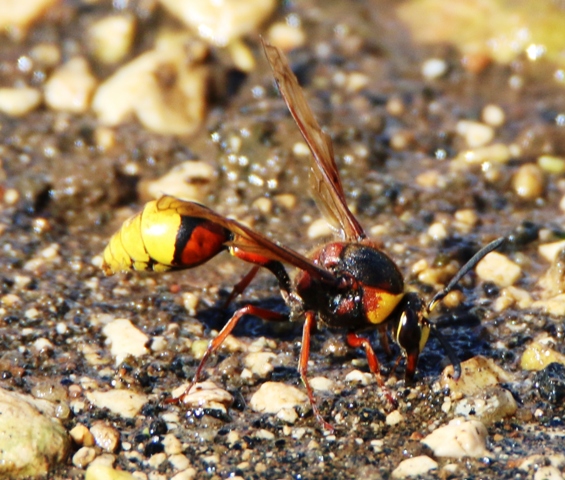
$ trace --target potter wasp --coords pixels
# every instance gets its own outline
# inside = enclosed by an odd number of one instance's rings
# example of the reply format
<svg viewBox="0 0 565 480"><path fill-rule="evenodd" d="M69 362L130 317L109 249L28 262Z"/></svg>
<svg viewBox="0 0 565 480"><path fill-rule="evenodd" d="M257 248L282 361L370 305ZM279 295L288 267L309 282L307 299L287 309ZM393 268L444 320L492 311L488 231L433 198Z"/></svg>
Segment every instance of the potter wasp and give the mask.
<svg viewBox="0 0 565 480"><path fill-rule="evenodd" d="M261 267L270 271L277 279L281 294L290 311L288 315L251 305L238 309L216 337L211 341L197 369L192 383L183 396L187 394L200 377L207 360L220 346L244 315L253 315L269 321L284 321L304 317L301 350L298 369L314 414L325 429L334 430L320 415L307 375L311 333L317 324L346 331L347 344L365 349L369 367L382 385L378 360L368 339L357 333L372 327L379 330L384 347L388 351L387 334L388 329L406 358L406 380L411 381L415 374L418 358L431 332L440 340L455 368L455 377L460 375L460 366L456 355L429 318L431 311L484 256L501 245L504 239L497 239L482 249L462 267L450 283L427 304L416 293L407 291L402 274L393 260L370 239L348 207L334 157L331 140L318 124L286 59L278 48L264 43L264 48L280 92L311 152L310 177L311 193L327 222L334 228L341 238L319 247L306 256L277 243L241 223L223 216L202 205L168 196L148 203L140 213L125 222L121 229L112 237L104 252L104 271L108 274L131 269L161 271L193 268L203 264L225 249L233 256L253 264L253 269L236 285L232 296L242 292ZM295 266L299 270L293 282L288 275L285 265Z"/></svg>

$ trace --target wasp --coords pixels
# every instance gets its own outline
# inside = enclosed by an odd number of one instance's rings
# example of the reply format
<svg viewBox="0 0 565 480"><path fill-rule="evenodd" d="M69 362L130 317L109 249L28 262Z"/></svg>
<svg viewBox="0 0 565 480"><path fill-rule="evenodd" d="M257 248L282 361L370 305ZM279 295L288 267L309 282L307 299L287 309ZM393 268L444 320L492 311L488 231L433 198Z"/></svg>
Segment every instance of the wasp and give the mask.
<svg viewBox="0 0 565 480"><path fill-rule="evenodd" d="M166 196L148 203L140 213L129 219L111 239L104 252L103 269L107 275L124 270L150 270L158 272L198 267L225 250L235 257L253 264L253 268L235 287L231 297L241 293L261 268L268 269L276 278L282 296L290 312L286 314L251 305L238 309L215 338L209 344L185 396L199 379L207 360L221 345L244 315L253 315L269 321L284 321L303 318L302 342L298 368L314 415L324 428L331 431L333 427L320 415L307 375L311 333L318 324L345 331L347 343L352 347L364 349L369 367L383 387L378 360L369 339L358 333L374 327L379 330L384 348L388 351L387 329L390 329L406 360L405 379L409 382L413 380L419 356L431 333L439 339L454 366L455 377L460 376L460 364L455 353L430 319L431 311L483 257L503 243L503 237L491 242L468 261L443 290L437 293L427 305L417 293L407 291L402 273L394 261L370 239L348 206L334 157L331 139L319 126L294 75L281 51L263 41L264 49L280 92L311 152L310 175L310 191L324 217L340 237L315 249L306 256L271 240L262 234L235 220L227 218L200 204ZM292 282L284 265L295 267L298 271Z"/></svg>

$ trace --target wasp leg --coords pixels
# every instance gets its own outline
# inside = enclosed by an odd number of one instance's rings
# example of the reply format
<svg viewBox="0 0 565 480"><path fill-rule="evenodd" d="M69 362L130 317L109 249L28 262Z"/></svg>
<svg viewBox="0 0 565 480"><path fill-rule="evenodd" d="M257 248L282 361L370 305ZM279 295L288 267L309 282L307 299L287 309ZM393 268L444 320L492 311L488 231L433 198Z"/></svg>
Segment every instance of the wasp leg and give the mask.
<svg viewBox="0 0 565 480"><path fill-rule="evenodd" d="M386 398L394 407L398 403L392 394L384 384L380 371L379 363L376 355L368 339L351 332L346 335L346 342L352 347L355 348L363 347L365 351L370 371L374 374L381 389Z"/></svg>
<svg viewBox="0 0 565 480"><path fill-rule="evenodd" d="M227 337L233 330L243 315L253 315L268 321L283 321L287 319L287 316L283 314L251 305L249 305L237 310L215 338L211 340L202 358L191 383L182 395L173 401L180 404L199 380L204 367L208 359L220 347Z"/></svg>
<svg viewBox="0 0 565 480"><path fill-rule="evenodd" d="M305 314L305 321L303 329L302 342L299 364L299 372L303 383L306 389L309 401L313 412L317 420L322 426L326 430L333 433L335 430L333 426L324 420L317 407L313 391L307 378L307 369L309 357L311 332L316 325L315 318L315 312L311 311L307 311Z"/></svg>
<svg viewBox="0 0 565 480"><path fill-rule="evenodd" d="M378 328L379 336L381 345L388 357L392 356L392 352L390 347L387 329L386 326L383 326Z"/></svg>
<svg viewBox="0 0 565 480"><path fill-rule="evenodd" d="M226 309L233 300L237 297L244 292L244 291L252 281L258 272L261 266L256 265L234 286L230 294L223 305L223 309Z"/></svg>

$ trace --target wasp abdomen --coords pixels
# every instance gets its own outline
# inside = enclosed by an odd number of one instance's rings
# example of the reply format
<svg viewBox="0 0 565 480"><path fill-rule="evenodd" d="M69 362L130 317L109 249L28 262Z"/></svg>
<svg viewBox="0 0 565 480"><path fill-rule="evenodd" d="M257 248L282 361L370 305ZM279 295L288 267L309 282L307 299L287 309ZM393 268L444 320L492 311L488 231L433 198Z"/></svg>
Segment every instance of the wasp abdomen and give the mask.
<svg viewBox="0 0 565 480"><path fill-rule="evenodd" d="M182 215L169 202L153 201L148 203L142 211L125 222L122 227L111 239L103 254L104 260L103 269L107 275L126 270L144 270L163 271L195 267L207 261L226 248L225 244L231 237L231 232L208 219Z"/></svg>

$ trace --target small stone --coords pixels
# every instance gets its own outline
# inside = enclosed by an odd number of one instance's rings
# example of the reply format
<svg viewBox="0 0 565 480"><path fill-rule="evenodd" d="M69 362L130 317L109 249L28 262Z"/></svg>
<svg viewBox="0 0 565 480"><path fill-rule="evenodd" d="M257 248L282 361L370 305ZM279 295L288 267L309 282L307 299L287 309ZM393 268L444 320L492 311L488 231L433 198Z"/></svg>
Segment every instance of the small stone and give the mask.
<svg viewBox="0 0 565 480"><path fill-rule="evenodd" d="M455 416L463 416L469 419L475 419L480 421L486 425L491 425L515 414L518 407L514 398L509 391L499 386L495 386L485 389L484 391L472 398L466 398L458 401L454 409Z"/></svg>
<svg viewBox="0 0 565 480"><path fill-rule="evenodd" d="M403 460L392 473L392 478L399 478L414 477L424 475L430 471L438 469L438 463L429 457L424 455Z"/></svg>
<svg viewBox="0 0 565 480"><path fill-rule="evenodd" d="M88 447L94 446L95 442L94 438L92 434L88 428L84 425L80 423L73 427L69 433L74 442L80 445Z"/></svg>
<svg viewBox="0 0 565 480"><path fill-rule="evenodd" d="M91 447L82 447L73 455L72 460L73 465L77 467L83 469L87 467L96 457L96 449Z"/></svg>
<svg viewBox="0 0 565 480"><path fill-rule="evenodd" d="M537 158L537 162L538 166L545 172L552 174L561 174L565 172L565 158L552 155L543 155Z"/></svg>
<svg viewBox="0 0 565 480"><path fill-rule="evenodd" d="M424 61L422 65L421 70L422 76L426 79L430 80L439 78L443 76L447 72L448 66L445 60L437 58L431 58Z"/></svg>
<svg viewBox="0 0 565 480"><path fill-rule="evenodd" d="M132 324L130 320L126 319L115 319L104 327L102 331L111 347L111 354L116 358L116 365L120 364L130 355L134 357L140 357L150 352L146 346L149 342L149 337Z"/></svg>
<svg viewBox="0 0 565 480"><path fill-rule="evenodd" d="M88 28L87 35L89 47L92 52L98 61L107 64L113 64L119 62L130 52L135 33L135 17L125 14L116 14L107 16L91 24Z"/></svg>
<svg viewBox="0 0 565 480"><path fill-rule="evenodd" d="M456 126L457 133L463 137L468 147L473 148L483 147L494 139L494 131L492 127L479 122L464 120L460 120Z"/></svg>
<svg viewBox="0 0 565 480"><path fill-rule="evenodd" d="M448 424L438 428L421 441L431 449L436 457L453 457L458 458L467 456L472 457L481 457L488 456L489 452L486 449L486 444L487 430L483 423L476 421L466 421L460 418L456 418L449 422Z"/></svg>
<svg viewBox="0 0 565 480"><path fill-rule="evenodd" d="M518 280L521 275L521 270L520 266L510 260L504 255L497 252L491 252L480 261L476 268L476 272L479 278L483 281L490 281L500 287L507 287L512 285Z"/></svg>
<svg viewBox="0 0 565 480"><path fill-rule="evenodd" d="M100 391L86 392L86 397L90 403L94 404L97 408L107 408L112 412L126 418L133 418L137 416L142 407L150 399L145 395L124 390L118 390Z"/></svg>
<svg viewBox="0 0 565 480"><path fill-rule="evenodd" d="M92 95L97 83L96 79L91 72L87 60L82 57L75 57L70 60L60 67L56 69L45 84L45 100L47 105L54 110L64 111L74 113L83 113L89 108Z"/></svg>
<svg viewBox="0 0 565 480"><path fill-rule="evenodd" d="M275 22L268 28L267 37L269 43L281 49L286 52L299 48L305 45L306 39L306 34L300 25L294 25L287 22Z"/></svg>
<svg viewBox="0 0 565 480"><path fill-rule="evenodd" d="M277 414L282 408L291 408L304 406L308 402L308 397L302 391L295 387L276 382L266 382L255 392L251 398L249 405L256 412Z"/></svg>
<svg viewBox="0 0 565 480"><path fill-rule="evenodd" d="M181 199L190 201L203 202L214 186L217 174L214 168L206 162L200 161L187 161L177 165L162 177L140 185L139 189L149 197L153 199L158 199L165 195L170 195Z"/></svg>
<svg viewBox="0 0 565 480"><path fill-rule="evenodd" d="M195 478L197 473L196 469L192 468L188 468L188 469L182 471L171 477L171 480L191 480Z"/></svg>
<svg viewBox="0 0 565 480"><path fill-rule="evenodd" d="M254 352L250 353L245 357L244 362L245 367L249 369L252 373L260 378L265 378L268 374L272 372L274 368L270 362L277 356L273 353L269 352Z"/></svg>
<svg viewBox="0 0 565 480"><path fill-rule="evenodd" d="M442 240L446 238L447 238L448 233L446 228L444 224L440 222L435 222L428 228L428 232L427 232L430 237L436 241Z"/></svg>
<svg viewBox="0 0 565 480"><path fill-rule="evenodd" d="M346 382L363 385L363 386L367 386L376 382L375 377L372 373L366 372L362 372L359 370L353 370L346 375L345 380Z"/></svg>
<svg viewBox="0 0 565 480"><path fill-rule="evenodd" d="M170 433L165 435L162 442L164 446L165 451L168 455L172 455L179 454L183 451L182 444L178 438L174 434L170 434Z"/></svg>
<svg viewBox="0 0 565 480"><path fill-rule="evenodd" d="M223 47L240 37L253 32L271 15L277 5L275 0L248 0L244 2L236 0L160 0L161 4L173 15L197 32L200 36L214 45Z"/></svg>
<svg viewBox="0 0 565 480"><path fill-rule="evenodd" d="M190 460L184 455L179 453L169 456L168 460L171 465L175 470L179 471L186 470L190 465Z"/></svg>
<svg viewBox="0 0 565 480"><path fill-rule="evenodd" d="M487 162L495 164L504 164L508 162L512 156L509 147L503 144L494 144L492 145L476 148L462 152L456 156L452 163L453 168L460 163L464 163L474 165L481 165Z"/></svg>
<svg viewBox="0 0 565 480"><path fill-rule="evenodd" d="M487 104L483 109L481 115L483 121L487 124L494 127L498 127L503 125L505 121L505 114L503 110L498 105L492 104Z"/></svg>
<svg viewBox="0 0 565 480"><path fill-rule="evenodd" d="M126 471L120 470L116 470L109 466L102 464L92 464L87 470L85 476L85 480L137 480L135 476Z"/></svg>
<svg viewBox="0 0 565 480"><path fill-rule="evenodd" d="M555 262L558 256L561 251L565 250L565 240L561 240L556 242L541 244L538 247L538 253L546 260L551 263Z"/></svg>
<svg viewBox="0 0 565 480"><path fill-rule="evenodd" d="M40 92L36 89L28 87L24 87L20 88L0 88L0 112L13 117L19 117L25 115L34 110L41 104L42 96Z"/></svg>
<svg viewBox="0 0 565 480"><path fill-rule="evenodd" d="M317 391L326 392L332 391L335 387L335 382L332 380L325 377L318 376L312 378L308 380L313 390Z"/></svg>
<svg viewBox="0 0 565 480"><path fill-rule="evenodd" d="M522 369L532 371L532 370L537 371L542 370L552 363L556 362L565 365L565 356L552 348L548 345L547 339L539 338L528 345L522 354L520 365Z"/></svg>
<svg viewBox="0 0 565 480"><path fill-rule="evenodd" d="M533 480L563 480L563 476L558 468L551 466L542 466L536 471L534 475Z"/></svg>
<svg viewBox="0 0 565 480"><path fill-rule="evenodd" d="M485 388L513 381L513 377L507 372L496 365L493 360L480 356L476 356L461 363L461 377L455 381L453 377L454 371L452 364L443 370L439 383L442 389L449 389L451 393L456 393L469 396L481 393Z"/></svg>
<svg viewBox="0 0 565 480"><path fill-rule="evenodd" d="M221 388L211 381L203 381L205 382L196 383L188 394L184 396L182 403L194 408L207 408L220 410L225 412L227 408L233 403L233 396L228 392ZM172 392L172 397L177 398L184 394L190 384L183 384Z"/></svg>
<svg viewBox="0 0 565 480"><path fill-rule="evenodd" d="M24 32L47 11L58 3L58 0L5 0L0 3L0 31L12 31L13 35L17 36L19 30L20 35Z"/></svg>
<svg viewBox="0 0 565 480"><path fill-rule="evenodd" d="M386 416L386 418L385 423L390 426L393 426L398 424L404 422L404 416L401 414L399 410L394 410Z"/></svg>
<svg viewBox="0 0 565 480"><path fill-rule="evenodd" d="M115 452L119 446L120 434L115 428L103 421L97 421L91 426L90 430L95 440L96 445L106 452Z"/></svg>
<svg viewBox="0 0 565 480"><path fill-rule="evenodd" d="M331 236L333 234L333 230L326 220L323 218L319 218L311 223L308 227L307 231L307 235L309 239L319 239L325 237Z"/></svg>
<svg viewBox="0 0 565 480"><path fill-rule="evenodd" d="M526 200L533 200L540 197L544 191L544 176L541 169L537 164L529 163L521 166L513 177L512 182L513 189L518 196Z"/></svg>

